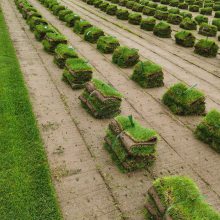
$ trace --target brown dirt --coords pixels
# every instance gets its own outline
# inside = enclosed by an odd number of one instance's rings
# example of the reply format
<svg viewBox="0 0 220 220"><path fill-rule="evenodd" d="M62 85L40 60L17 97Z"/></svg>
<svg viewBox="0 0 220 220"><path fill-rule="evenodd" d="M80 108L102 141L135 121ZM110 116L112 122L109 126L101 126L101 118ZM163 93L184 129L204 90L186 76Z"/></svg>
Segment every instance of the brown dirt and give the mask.
<svg viewBox="0 0 220 220"><path fill-rule="evenodd" d="M91 8L77 0L78 5L83 4L83 8L65 0L69 7L88 20L100 27L107 33L112 34L118 38L122 44L138 48L143 59L148 58L162 65L165 73L165 88L143 90L128 78L131 73L131 69L122 70L110 62L111 56L100 54L93 45L86 43L35 0L29 0L43 15L50 22L66 35L70 43L77 49L78 53L87 59L95 67L94 76L109 82L125 96L122 106L122 114L133 114L143 125L153 128L159 132L161 140L158 146L158 157L156 163L151 169L127 174L121 174L112 162L108 154L103 148L103 139L109 120L95 120L81 108L78 98L81 91L72 91L66 84L61 81L62 70L58 69L52 61L53 57L44 52L40 43L36 41L24 21L18 13L12 1L3 0L2 5L18 56L30 93L33 104L40 126L43 138L48 152L48 156L55 179L55 184L65 219L126 219L143 219L143 211L147 191L153 179L161 176L175 174L184 174L193 178L207 197L207 199L216 209L220 210L220 175L219 171L220 165L219 155L203 143L195 139L192 132L194 125L200 121L202 117L177 117L172 115L160 102L161 97L168 86L180 80L190 84L198 83L198 87L207 94L207 108L219 107L220 101L219 92L220 86L218 74L219 58L209 60L203 64L204 59L192 54L192 51L175 46L171 46L164 41L156 38L149 34L142 38L119 27L114 24L114 17L112 23L108 22L100 16L90 13ZM127 24L129 28L134 27Z"/></svg>

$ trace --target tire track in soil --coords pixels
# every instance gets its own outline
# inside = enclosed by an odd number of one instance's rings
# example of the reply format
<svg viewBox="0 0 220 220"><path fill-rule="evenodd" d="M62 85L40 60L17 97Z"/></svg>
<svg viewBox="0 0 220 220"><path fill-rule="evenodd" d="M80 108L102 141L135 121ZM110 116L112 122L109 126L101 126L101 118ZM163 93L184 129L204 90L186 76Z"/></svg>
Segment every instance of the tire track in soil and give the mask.
<svg viewBox="0 0 220 220"><path fill-rule="evenodd" d="M156 177L161 175L172 174L187 174L197 181L201 188L204 194L208 194L208 201L212 203L216 208L219 207L219 196L213 191L217 189L212 183L217 182L210 178L204 173L205 165L198 171L197 163L203 147L207 155L209 162L209 168L208 172L213 168L211 163L214 161L217 162L218 156L210 149L205 145L190 137L191 133L187 136L185 129L181 125L179 131L175 130L179 126L175 122L167 123L166 116L160 108L159 108L155 114L154 109L144 104L144 109L140 107L151 97L144 96L137 88L137 92L134 88L137 86L126 80L120 75L117 76L118 68L107 62L103 58L95 49L81 41L81 39L67 28L38 3L38 8L44 16L64 33L69 39L73 46L77 47L79 52L92 62L96 67L95 76L110 82L117 88L127 96L129 95L123 103L122 113L127 114L131 113L148 127L153 127L163 133L168 139L163 137L158 147L158 159L155 165L150 171L152 176ZM49 62L47 66L50 69L58 88L65 94L66 101L70 107L70 111L72 115L77 121L77 125L84 135L91 150L93 151L105 178L112 190L112 192L119 202L121 210L129 216L129 219L141 219L144 217L139 213L142 207L145 199L143 195L146 193L145 187L149 180L149 174L144 171L134 173L127 175L120 174L109 159L109 157L102 147L104 132L103 128L107 126L109 120L96 120L87 115L76 102L78 96L77 92L73 92L60 81L60 70L56 76L57 68L53 65L51 66L50 61L52 59L48 54L49 58L44 61ZM178 150L178 143L171 143L174 136L172 136L173 132L181 135L183 131L185 137L189 136L190 144L183 143ZM197 161L192 164L193 159L184 157L188 153L179 151L187 146L189 150L195 150L190 153L197 156ZM131 99L136 101L137 97L142 99L139 105L138 102L131 104ZM160 115L165 116L165 123L159 119ZM201 154L201 160L199 166L204 164L204 158ZM168 124L170 126L163 132L163 127ZM195 144L199 149L189 148ZM131 93L127 92L128 87L133 92ZM154 104L151 98L148 103ZM158 128L158 121L162 128ZM38 45L39 51L42 45ZM114 71L115 75L111 75ZM180 136L175 140L179 140ZM195 170L193 166L197 166ZM131 200L136 197L136 200ZM154 117L157 117L156 121Z"/></svg>
<svg viewBox="0 0 220 220"><path fill-rule="evenodd" d="M63 102L62 95L56 87L45 65L42 61L45 57L43 52L36 49L32 43L34 39L29 39L30 32L27 26L16 10L14 3L4 0L1 3L9 30L24 76L27 85L29 90L30 96L37 119L40 126L41 133L46 149L53 175L55 187L57 192L63 213L65 219L77 219L75 220L90 219L121 219L122 214L119 209L102 177L96 167L96 163L86 147L86 144L72 120L70 115Z"/></svg>

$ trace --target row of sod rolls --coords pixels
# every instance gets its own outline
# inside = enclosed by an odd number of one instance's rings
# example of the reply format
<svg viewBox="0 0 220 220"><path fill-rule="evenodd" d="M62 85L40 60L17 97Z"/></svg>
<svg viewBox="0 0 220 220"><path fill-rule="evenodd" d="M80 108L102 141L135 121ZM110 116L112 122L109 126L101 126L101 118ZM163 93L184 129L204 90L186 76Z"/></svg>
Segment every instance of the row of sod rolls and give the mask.
<svg viewBox="0 0 220 220"><path fill-rule="evenodd" d="M67 40L65 36L61 34L58 30L48 23L26 0L16 0L16 4L19 10L27 21L30 27L30 30L33 31L35 36L37 40L42 42L44 49L49 53L54 55L54 62L61 68L65 68L63 75L63 79L70 84L72 88L76 89L84 87L85 83L92 79L92 67L88 63L88 62L81 58L79 58L77 53L72 46L67 44Z"/></svg>
<svg viewBox="0 0 220 220"><path fill-rule="evenodd" d="M147 202L145 206L145 218L148 220L152 219L155 220L188 220L197 219L216 220L220 220L220 216L218 212L213 209L205 200L199 189L195 183L189 178L184 176L167 176L155 180L150 188L149 187L148 193Z"/></svg>
<svg viewBox="0 0 220 220"><path fill-rule="evenodd" d="M131 79L138 83L140 85L145 88L151 88L156 87L163 86L163 74L162 70L160 66L150 61L139 62L139 57L138 50L120 45L119 41L114 36L107 35L100 29L94 26L88 21L83 19L78 15L73 12L70 13L70 10L61 5L52 5L51 9L55 15L59 16L64 11L68 12L64 20L68 20L67 25L73 27L73 31L79 35L83 35L83 39L91 43L96 44L97 49L102 53L110 54L113 53L112 58L112 62L122 68L132 67L136 65L132 74ZM66 53L69 57L75 58L76 54L65 46L61 46L56 49L55 54L55 62L62 68L65 66L65 70L63 74L65 81L69 82L73 89L79 87L75 84L74 80L76 81L75 77L72 77L74 72L75 64L69 65L71 64L65 65L65 58ZM80 71L82 72L88 70L89 72L89 66L84 62L80 62L84 67L85 69ZM156 30L160 36L160 31L157 27ZM164 29L163 25L159 29ZM44 4L49 1L45 0ZM67 62L74 62L74 60ZM168 36L170 33L168 30ZM85 84L83 82L82 86ZM48 3L48 7L50 7ZM61 57L65 57L64 59ZM69 73L72 72L72 74Z"/></svg>
<svg viewBox="0 0 220 220"><path fill-rule="evenodd" d="M180 115L205 115L205 98L204 94L195 88L195 86L189 87L182 83L178 83L169 88L163 96L162 100L165 105L175 114ZM220 152L220 112L216 110L211 110L203 119L201 123L196 127L195 134L196 137L209 145L218 152Z"/></svg>
<svg viewBox="0 0 220 220"><path fill-rule="evenodd" d="M188 10L192 12L200 12L200 14L208 15L212 15L213 10L217 12L218 11L220 10L220 2L206 2L208 3L201 1L194 1L190 0L190 2L186 1L172 0L156 0L152 1L146 0L110 0L110 2L120 5L120 6L124 6L132 10L132 11L141 12L147 11L147 9L151 9L151 12L156 12L157 10L165 12L169 11L171 13L175 13L181 9ZM90 0L86 1L91 5L95 3L93 2L97 2L97 0ZM168 5L172 7L165 6Z"/></svg>
<svg viewBox="0 0 220 220"><path fill-rule="evenodd" d="M101 118L108 118L113 117L120 112L121 96L115 89L101 81L95 80L90 83L86 83L92 79L92 67L83 59L78 57L77 53L72 46L68 45L65 37L59 33L59 31L51 25L31 6L22 4L26 0L17 0L18 7L22 14L27 20L28 24L38 40L42 41L46 51L54 54L54 61L60 68L64 68L63 78L72 88L77 89L87 87L80 97L82 104L94 117ZM113 53L112 61L121 67L127 67L134 66L133 74L131 75L131 79L138 83L141 86L145 88L150 88L163 86L163 73L160 66L150 61L139 61L138 51L134 49L121 46L120 45L117 39L111 36L102 36L102 33L97 41L97 49L104 53ZM169 107L174 114L183 115L200 115L205 113L205 96L193 86L189 87L181 83L179 83L171 87L164 95L162 99L163 103ZM209 135L204 139L200 138L203 137L196 131L197 137L205 142L210 144L213 148L218 149L219 147L219 137ZM83 23L83 25L77 25L80 31L84 32L93 26L84 20L76 19L75 23ZM189 40L185 44L191 44L193 40L189 34ZM95 91L91 92L91 86Z"/></svg>
<svg viewBox="0 0 220 220"><path fill-rule="evenodd" d="M218 52L219 47L215 41L207 39L201 39L196 42L196 37L188 30L197 30L197 24L200 24L199 34L210 37L213 37L217 35L217 32L220 28L220 18L213 19L212 24L208 24L208 18L203 15L199 15L192 19L192 15L186 14L181 14L179 9L170 9L168 14L168 11L163 11L162 5L159 10L152 14L146 12L147 8L143 8L143 13L150 16L146 18L142 18L141 13L131 13L127 10L122 8L117 8L117 5L112 5L106 1L94 0L86 0L87 3L96 7L110 15L116 15L117 18L123 20L128 20L128 22L134 25L140 25L140 28L147 31L153 31L153 35L163 38L171 38L172 29L169 23L174 24L178 24L182 28L186 30L180 31L175 34L175 42L179 45L186 47L195 47L194 51L195 53L205 57L216 57ZM157 24L156 19L163 20L158 23ZM119 4L121 2L115 2ZM111 13L108 13L110 9Z"/></svg>
<svg viewBox="0 0 220 220"><path fill-rule="evenodd" d="M163 73L160 66L150 61L139 61L138 51L134 49L121 46L120 45L117 39L111 36L103 36L102 32L97 41L97 49L104 53L113 53L112 61L121 67L127 67L134 66L133 74L131 75L131 79L138 83L141 87L148 88L163 86ZM86 61L78 57L74 49L66 44L60 44L60 36L56 38L52 37L51 44L59 45L54 50L55 54L54 59L58 66L62 68L65 67L63 75L63 79L70 84L72 88L83 88L92 77L92 68ZM181 115L200 115L205 113L205 98L203 94L193 87L188 87L180 83L171 87L163 96L163 103L169 107L173 113ZM83 106L94 116L99 118L112 117L120 112L120 97L110 97L100 89L99 94L102 99L98 100L97 96L94 96L93 93L89 94L89 90L86 85L86 89L80 97ZM49 26L43 18L37 14L38 17L34 17L30 23L32 24L32 29L39 30L40 39L44 38L48 39L52 33L57 33L57 30L51 26ZM185 31L180 33L177 33L179 42L187 46L192 45L195 39L189 32ZM76 28L81 34L93 27L90 23L84 20L80 20L76 14ZM214 149L219 148L218 137L210 136L209 139L210 146L218 146ZM197 50L199 50L208 52L207 47L203 46ZM199 43L208 44L209 40L203 40ZM110 87L110 86L100 82L105 89ZM103 109L108 109L104 114ZM101 100L105 100L105 102L101 102ZM207 140L202 139L207 143ZM40 24L42 27L38 28ZM216 50L214 46L214 53Z"/></svg>

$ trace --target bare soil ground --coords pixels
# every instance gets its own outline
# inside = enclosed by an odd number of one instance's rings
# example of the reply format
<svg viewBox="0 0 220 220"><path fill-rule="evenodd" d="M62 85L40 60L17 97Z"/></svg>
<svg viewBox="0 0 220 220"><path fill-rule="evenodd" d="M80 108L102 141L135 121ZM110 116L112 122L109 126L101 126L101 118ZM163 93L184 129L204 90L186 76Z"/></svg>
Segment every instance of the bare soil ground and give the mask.
<svg viewBox="0 0 220 220"><path fill-rule="evenodd" d="M214 59L208 59L197 56L189 49L184 49L175 45L171 40L161 40L133 26L101 13L93 8L78 0L73 1L67 0L62 1L71 9L87 20L103 29L106 33L116 36L121 44L139 49L140 54L142 59L150 59L163 66L165 77L165 87L161 88L144 90L129 79L132 69L120 69L111 63L111 56L99 53L94 46L84 41L69 28L54 16L36 0L29 1L41 12L43 16L63 33L77 50L79 54L87 59L94 67L94 76L110 83L125 96L122 107L122 114L131 114L144 125L157 130L161 137L158 147L158 157L154 166L149 169L127 174L121 174L117 168L112 162L110 156L103 148L103 139L109 120L98 120L93 118L84 111L79 103L78 97L81 91L73 91L61 80L62 72L53 62L53 57L44 52L40 43L35 40L28 27L16 9L12 0L2 0L2 6L6 19L30 93L35 112L41 129L42 137L47 148L51 168L53 172L54 180L65 219L143 219L143 207L147 190L153 179L166 175L180 174L187 175L194 179L207 199L216 209L220 211L220 162L218 154L193 136L192 130L202 117L175 117L161 103L161 97L168 87L179 80L191 85L197 83L199 88L207 95L207 110L220 107L220 74L219 69L220 65L219 56Z"/></svg>

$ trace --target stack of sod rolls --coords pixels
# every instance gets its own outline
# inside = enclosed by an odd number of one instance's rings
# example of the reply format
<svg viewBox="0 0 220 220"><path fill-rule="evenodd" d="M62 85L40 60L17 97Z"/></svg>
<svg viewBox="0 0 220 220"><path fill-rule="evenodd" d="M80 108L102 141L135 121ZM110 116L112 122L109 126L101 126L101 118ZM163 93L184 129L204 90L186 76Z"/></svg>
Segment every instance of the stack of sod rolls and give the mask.
<svg viewBox="0 0 220 220"><path fill-rule="evenodd" d="M71 58L66 60L65 67L63 74L63 80L67 82L73 89L78 89L83 88L85 87L85 83L91 80L92 78L92 68L88 63L88 62L81 58Z"/></svg>
<svg viewBox="0 0 220 220"><path fill-rule="evenodd" d="M113 54L112 58L112 62L116 64L120 67L124 68L133 66L139 61L139 57L138 50L133 48L123 47L125 46L121 46L117 48L116 48Z"/></svg>
<svg viewBox="0 0 220 220"><path fill-rule="evenodd" d="M204 142L208 144L214 149L218 152L220 152L220 112L216 110L212 110L204 117L202 121L197 127L195 131L196 138L197 137Z"/></svg>
<svg viewBox="0 0 220 220"><path fill-rule="evenodd" d="M199 115L204 114L205 110L205 97L203 93L194 88L194 86L190 87L186 86L186 85L181 83L177 83L168 89L168 90L163 96L162 100L164 104L168 106L171 111L175 114L180 115Z"/></svg>
<svg viewBox="0 0 220 220"><path fill-rule="evenodd" d="M48 25L47 21L43 18L34 16L32 16L27 22L29 26L31 31L34 31L37 25L41 24L44 25Z"/></svg>
<svg viewBox="0 0 220 220"><path fill-rule="evenodd" d="M85 30L84 35L84 39L89 42L92 43L96 43L101 36L104 36L104 34L103 30L102 30L98 28L93 26L94 27L91 27Z"/></svg>
<svg viewBox="0 0 220 220"><path fill-rule="evenodd" d="M67 40L66 37L58 33L53 33L49 32L51 33L46 33L46 34L43 41L42 42L43 45L45 50L46 51L50 53L54 53L56 48L58 45L59 44L67 44Z"/></svg>
<svg viewBox="0 0 220 220"><path fill-rule="evenodd" d="M215 41L207 39L200 39L195 45L194 53L195 51L195 53L205 57L216 57L219 49L219 47L216 43Z"/></svg>
<svg viewBox="0 0 220 220"><path fill-rule="evenodd" d="M163 22L160 22L154 26L153 32L154 34L155 35L162 38L170 38L171 36L171 31L172 33L171 27L168 23L161 21Z"/></svg>
<svg viewBox="0 0 220 220"><path fill-rule="evenodd" d="M80 16L76 14L72 13L68 14L67 14L64 19L67 25L67 26L72 27L74 27L76 21L80 20Z"/></svg>
<svg viewBox="0 0 220 220"><path fill-rule="evenodd" d="M68 58L78 58L78 56L75 50L71 45L63 44L59 44L56 48L55 50L54 61L60 68L64 68L65 67L65 63Z"/></svg>
<svg viewBox="0 0 220 220"><path fill-rule="evenodd" d="M180 31L176 33L175 36L175 40L177 44L182 46L185 47L193 47L195 43L196 38L195 37L191 32L187 31Z"/></svg>
<svg viewBox="0 0 220 220"><path fill-rule="evenodd" d="M141 86L145 88L150 88L163 86L164 85L163 80L164 77L163 76L162 68L158 65L150 61L143 61L145 62L139 61L135 66L131 79L135 81Z"/></svg>
<svg viewBox="0 0 220 220"><path fill-rule="evenodd" d="M102 36L98 39L97 44L97 48L100 52L108 54L113 53L115 49L119 46L120 46L119 42L116 37L110 36Z"/></svg>
<svg viewBox="0 0 220 220"><path fill-rule="evenodd" d="M50 25L38 24L40 25L36 25L34 32L35 37L38 41L42 41L45 37L46 33L50 33L49 32L53 33L57 33L57 31Z"/></svg>
<svg viewBox="0 0 220 220"><path fill-rule="evenodd" d="M128 172L133 171L137 169L145 168L151 165L155 159L156 147L158 139L157 133L153 130L146 128L142 127L137 121L133 120L132 116L125 117L121 115L114 118L109 125L105 138L105 142L104 146L110 154L113 160L122 172Z"/></svg>
<svg viewBox="0 0 220 220"><path fill-rule="evenodd" d="M220 220L220 215L204 200L203 196L197 186L192 180L187 177L181 176L169 176L160 178L154 181L152 187L148 191L148 199L147 203L145 207L145 218L149 220L149 219L162 220L191 220L195 219L202 220Z"/></svg>
<svg viewBox="0 0 220 220"><path fill-rule="evenodd" d="M122 100L122 95L115 89L111 86L101 81L96 79L92 79L91 81L86 84L84 92L80 95L79 99L81 100L82 105L93 117L98 118L111 118L119 114L120 112L120 108Z"/></svg>
<svg viewBox="0 0 220 220"><path fill-rule="evenodd" d="M84 33L86 30L87 29L93 26L87 21L85 20L77 20L74 25L74 28L73 29L75 33L80 34L84 34Z"/></svg>

